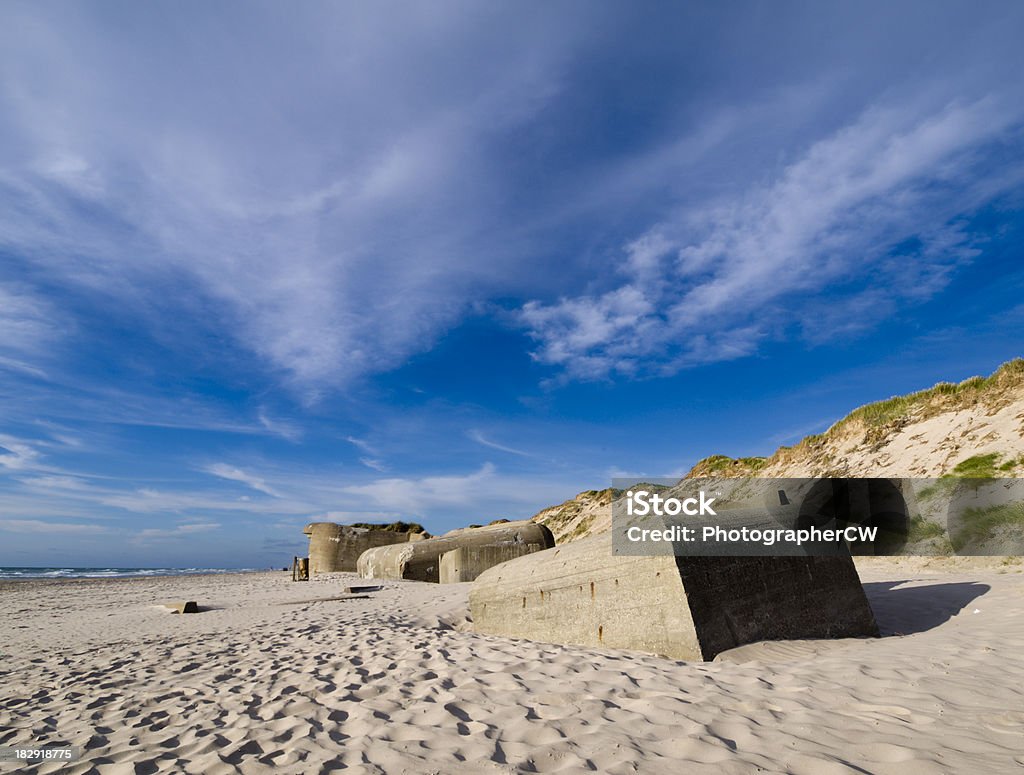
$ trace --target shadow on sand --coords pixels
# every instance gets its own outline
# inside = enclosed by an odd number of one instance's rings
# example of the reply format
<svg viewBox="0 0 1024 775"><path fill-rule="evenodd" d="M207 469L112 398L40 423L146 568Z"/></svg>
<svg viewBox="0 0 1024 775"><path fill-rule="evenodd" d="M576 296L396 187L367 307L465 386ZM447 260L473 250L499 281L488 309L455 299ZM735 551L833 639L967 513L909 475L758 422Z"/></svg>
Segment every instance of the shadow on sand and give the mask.
<svg viewBox="0 0 1024 775"><path fill-rule="evenodd" d="M989 585L977 582L938 583L910 586L903 586L916 580L909 579L897 581L873 582L863 584L882 636L911 634L925 631L939 626L957 614L973 601L992 589Z"/></svg>

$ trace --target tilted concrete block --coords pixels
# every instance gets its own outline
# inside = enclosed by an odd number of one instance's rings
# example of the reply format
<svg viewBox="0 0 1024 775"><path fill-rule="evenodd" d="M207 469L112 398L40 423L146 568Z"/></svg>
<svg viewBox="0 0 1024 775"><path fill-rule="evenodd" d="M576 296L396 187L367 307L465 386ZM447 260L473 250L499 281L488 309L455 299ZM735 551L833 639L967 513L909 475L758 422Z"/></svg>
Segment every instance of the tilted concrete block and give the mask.
<svg viewBox="0 0 1024 775"><path fill-rule="evenodd" d="M511 560L481 573L470 591L470 608L476 632L548 642L639 650L685 660L710 660L724 650L760 640L877 636L879 631L850 557L660 557L612 555L611 534L604 534Z"/></svg>
<svg viewBox="0 0 1024 775"><path fill-rule="evenodd" d="M193 613L197 613L199 610L197 603L194 601L182 601L178 602L170 602L163 605L171 610L172 613L178 613L182 614Z"/></svg>

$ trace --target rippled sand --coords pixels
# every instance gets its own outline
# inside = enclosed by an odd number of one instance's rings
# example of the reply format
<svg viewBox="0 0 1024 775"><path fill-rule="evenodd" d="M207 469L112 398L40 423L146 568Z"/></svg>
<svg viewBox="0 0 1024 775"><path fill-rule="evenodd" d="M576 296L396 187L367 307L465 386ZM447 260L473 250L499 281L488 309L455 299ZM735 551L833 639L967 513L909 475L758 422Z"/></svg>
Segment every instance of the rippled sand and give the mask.
<svg viewBox="0 0 1024 775"><path fill-rule="evenodd" d="M885 638L753 644L724 654L714 663L683 663L640 654L557 646L475 635L467 630L467 587L389 581L368 596L334 600L355 577L343 574L301 585L282 573L83 582L25 582L0 586L2 677L0 707L0 744L83 745L86 758L75 765L42 765L37 771L120 773L318 773L348 768L359 773L650 772L932 773L1021 771L1024 762L1024 580L1020 565L871 561L860 570ZM156 603L195 598L206 610L194 615L172 615Z"/></svg>

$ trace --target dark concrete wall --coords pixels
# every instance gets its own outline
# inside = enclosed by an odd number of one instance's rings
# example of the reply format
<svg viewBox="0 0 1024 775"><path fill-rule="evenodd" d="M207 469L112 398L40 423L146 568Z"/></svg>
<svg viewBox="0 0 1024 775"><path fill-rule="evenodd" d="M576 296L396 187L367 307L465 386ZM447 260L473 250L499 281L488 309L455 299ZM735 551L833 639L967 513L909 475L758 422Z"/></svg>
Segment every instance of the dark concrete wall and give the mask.
<svg viewBox="0 0 1024 775"><path fill-rule="evenodd" d="M825 557L676 557L675 561L690 610L703 659L711 659L722 651L752 642L768 640L878 636L878 629L852 559L846 555Z"/></svg>

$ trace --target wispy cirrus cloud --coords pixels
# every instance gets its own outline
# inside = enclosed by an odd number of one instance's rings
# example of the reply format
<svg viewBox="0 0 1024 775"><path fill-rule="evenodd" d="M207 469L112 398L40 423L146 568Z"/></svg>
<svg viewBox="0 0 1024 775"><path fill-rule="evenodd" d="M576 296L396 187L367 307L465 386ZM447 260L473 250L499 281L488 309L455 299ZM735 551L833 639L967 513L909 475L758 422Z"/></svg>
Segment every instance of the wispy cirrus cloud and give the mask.
<svg viewBox="0 0 1024 775"><path fill-rule="evenodd" d="M1009 185L1005 176L971 176L986 163L973 154L1001 138L1016 120L1017 87L991 78L1010 69L1004 30L1014 28L1015 14L1006 9L977 21L976 37L933 74L894 69L879 56L878 36L897 35L908 51L940 50L964 20L948 10L931 31L895 12L891 32L843 10L776 14L757 29L724 23L736 51L755 53L770 40L793 40L801 68L783 56L762 74L707 47L724 22L711 16L638 39L622 30L660 32L661 17L592 11L584 25L570 8L554 6L530 20L511 7L441 4L399 16L376 6L313 6L287 21L288 37L307 41L300 52L274 44L284 24L276 15L255 10L232 41L222 41L225 9L206 6L187 15L188 25L155 31L139 10L122 9L133 35L111 36L106 18L85 7L54 16L28 4L11 4L0 32L0 202L12 216L0 219L0 246L11 253L15 276L46 279L47 293L85 300L87 309L116 310L163 346L193 355L189 340L215 343L274 383L284 382L309 403L430 349L481 300L510 299L536 342L535 357L574 379L662 370L748 355L793 319L780 311L795 293L810 299L869 271L925 298L971 250L969 238L952 219ZM584 84L617 69L620 60L638 67L634 124ZM644 104L643 64L649 55L661 70L689 72L690 56L708 62L706 79L667 79L660 111ZM809 42L818 24L845 30L850 60ZM610 221L618 224L607 238L617 244L633 234L626 255L602 260L601 236L588 237ZM919 242L902 272L882 261L883 250L910 238ZM0 351L0 365L37 377L51 372L31 358ZM167 46L203 46L204 63L182 56L168 69L157 53ZM233 88L239 61L261 98ZM297 432L263 414L262 427L293 441ZM812 311L795 324L810 333L823 319ZM862 303L892 304L893 293L864 298ZM385 36L392 46L367 45L367 34ZM977 95L986 86L998 94L988 104ZM621 282L593 283L594 271ZM373 87L354 73L374 72ZM743 190L721 194L740 177ZM853 62L862 80L843 74Z"/></svg>
<svg viewBox="0 0 1024 775"><path fill-rule="evenodd" d="M350 435L345 438L351 444L367 455L376 456L380 454L374 445L373 445L367 440Z"/></svg>
<svg viewBox="0 0 1024 775"><path fill-rule="evenodd" d="M31 487L52 491L67 492L75 491L84 493L90 491L90 485L84 480L80 478L66 475L46 475L44 476L36 476L24 477L20 479L22 483Z"/></svg>
<svg viewBox="0 0 1024 775"><path fill-rule="evenodd" d="M276 498L283 497L281 493L266 483L265 479L225 463L216 463L207 466L204 470L211 475L227 480L239 482L257 491Z"/></svg>
<svg viewBox="0 0 1024 775"><path fill-rule="evenodd" d="M45 356L62 334L56 322L60 317L51 304L22 284L4 283L0 274L0 369L6 369L39 379L48 379L48 373L41 364L49 358Z"/></svg>
<svg viewBox="0 0 1024 775"><path fill-rule="evenodd" d="M534 476L504 474L492 463L486 462L474 470L463 473L409 477L382 477L368 482L340 487L336 497L350 503L349 512L354 513L376 512L394 518L406 516L422 516L434 514L458 515L462 525L467 521L489 521L499 517L529 517L543 506L560 502L574 494L573 485ZM499 511L494 503L503 504ZM451 520L442 517L442 524Z"/></svg>
<svg viewBox="0 0 1024 775"><path fill-rule="evenodd" d="M137 532L130 539L133 544L140 545L146 545L168 541L178 541L214 531L222 526L218 523L204 523L190 522L176 525L170 528L148 528Z"/></svg>
<svg viewBox="0 0 1024 775"><path fill-rule="evenodd" d="M0 355L0 369L5 369L41 379L47 379L49 375L45 370L26 361L6 356Z"/></svg>
<svg viewBox="0 0 1024 775"><path fill-rule="evenodd" d="M206 492L199 490L165 490L146 487L131 491L108 492L100 494L96 501L106 506L119 508L129 513L139 514L196 513L219 511L239 513L262 514L307 513L311 508L310 504L298 501L286 501L259 499L254 500L246 496L239 498L231 498L218 491Z"/></svg>
<svg viewBox="0 0 1024 775"><path fill-rule="evenodd" d="M445 506L465 507L475 499L482 499L489 485L494 485L496 469L491 463L485 463L476 471L465 475L431 476L416 478L396 477L376 480L369 483L344 487L343 492L369 500L374 506L399 513L422 514L427 510Z"/></svg>
<svg viewBox="0 0 1024 775"><path fill-rule="evenodd" d="M671 373L687 366L742 357L795 325L812 341L875 325L899 304L928 299L945 286L952 272L979 253L964 222L981 207L1024 184L1024 164L1007 163L1001 148L1017 147L1024 110L994 96L966 104L953 103L923 115L909 108L868 109L858 120L814 144L772 178L712 204L682 209L674 219L658 224L627 246L622 284L602 294L565 297L554 303L529 302L521 309L521 321L538 344L533 357L560 368L564 378L596 379L641 373Z"/></svg>
<svg viewBox="0 0 1024 775"><path fill-rule="evenodd" d="M347 436L345 440L365 454L358 458L359 462L364 466L378 472L382 473L387 471L388 467L377 447L372 444L367 440L352 436Z"/></svg>
<svg viewBox="0 0 1024 775"><path fill-rule="evenodd" d="M0 467L15 471L34 468L40 463L41 455L37 444L23 439L6 434L0 434Z"/></svg>
<svg viewBox="0 0 1024 775"><path fill-rule="evenodd" d="M184 56L171 73L154 53L147 20L138 17L137 35L111 37L102 16L82 10L53 17L25 4L9 8L0 35L0 104L5 115L0 135L0 200L13 217L0 219L0 247L9 250L30 275L44 273L64 293L94 300L111 298L151 335L174 347L167 322L217 334L255 356L264 370L314 401L326 390L401 363L460 317L477 289L493 290L515 270L476 259L482 244L475 219L492 217L488 154L504 134L531 120L560 92L560 73L581 32L566 13L541 11L553 21L551 32L508 11L441 4L426 12L395 15L382 9L320 7L289 22L308 44L287 52L267 41L280 31L276 15L253 14L248 33L223 43L221 11L196 10L185 29L161 31L155 39L206 46L213 59L200 68ZM229 88L206 89L212 71L225 78L241 60L251 63L246 82L261 83L259 101ZM434 57L435 44L459 59L487 62L474 68L452 67ZM365 45L366 30L385 31L393 46ZM283 72L321 72L317 79L282 77ZM373 71L377 80L372 88L353 74ZM281 121L281 104L294 103L291 120ZM421 35L426 15L439 38ZM431 68L411 67L418 59L437 63Z"/></svg>
<svg viewBox="0 0 1024 775"><path fill-rule="evenodd" d="M110 526L82 523L52 522L53 521L30 519L0 519L0 531L30 534L47 534L70 535L95 534L110 532Z"/></svg>
<svg viewBox="0 0 1024 775"><path fill-rule="evenodd" d="M257 416L259 422L267 431L288 441L295 442L299 442L303 436L303 432L297 425L277 419L271 418L268 414L265 409L260 409Z"/></svg>
<svg viewBox="0 0 1024 775"><path fill-rule="evenodd" d="M359 462L366 467L379 472L386 472L388 469L386 465L382 460L373 458L364 457L360 457Z"/></svg>
<svg viewBox="0 0 1024 775"><path fill-rule="evenodd" d="M525 451L501 444L490 439L479 429L472 429L467 432L467 437L479 444L486 447L511 454L523 457L535 457L530 453Z"/></svg>

